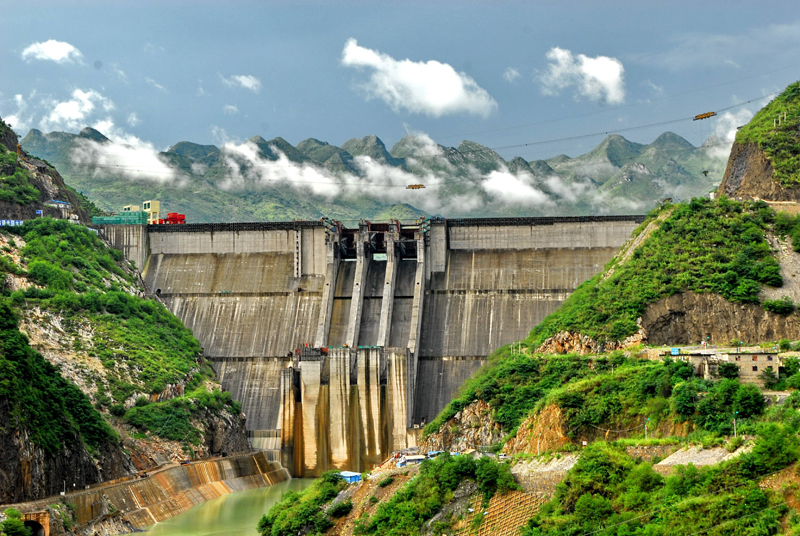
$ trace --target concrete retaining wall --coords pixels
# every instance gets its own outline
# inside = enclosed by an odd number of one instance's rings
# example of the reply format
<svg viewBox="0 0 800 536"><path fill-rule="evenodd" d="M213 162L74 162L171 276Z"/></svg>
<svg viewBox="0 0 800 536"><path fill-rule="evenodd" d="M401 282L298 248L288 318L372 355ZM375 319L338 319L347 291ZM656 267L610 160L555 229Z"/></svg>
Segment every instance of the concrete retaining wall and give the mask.
<svg viewBox="0 0 800 536"><path fill-rule="evenodd" d="M290 479L288 471L277 462L268 461L263 452L169 468L144 479L131 480L119 484L109 485L67 495L61 500L73 505L78 526L84 526L113 512L123 516L136 528L142 528L177 515L204 501L237 491L267 486ZM15 505L21 512L38 511L58 500L51 498L46 500Z"/></svg>

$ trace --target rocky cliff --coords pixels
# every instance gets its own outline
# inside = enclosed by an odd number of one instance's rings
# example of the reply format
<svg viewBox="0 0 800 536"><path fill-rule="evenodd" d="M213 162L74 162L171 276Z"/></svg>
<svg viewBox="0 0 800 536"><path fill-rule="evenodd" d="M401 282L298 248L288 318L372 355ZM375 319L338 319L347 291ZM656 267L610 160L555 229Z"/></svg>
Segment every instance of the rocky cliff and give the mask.
<svg viewBox="0 0 800 536"><path fill-rule="evenodd" d="M490 406L482 400L476 400L458 412L434 433L427 437L419 444L420 452L437 451L463 451L469 449L479 449L488 447L501 441L504 435L502 428L492 417Z"/></svg>
<svg viewBox="0 0 800 536"><path fill-rule="evenodd" d="M795 202L800 201L800 186L784 187L774 178L773 168L769 159L756 143L737 143L733 145L723 179L718 189L719 193L735 199L760 199L768 201L788 201Z"/></svg>
<svg viewBox="0 0 800 536"><path fill-rule="evenodd" d="M642 318L642 325L647 335L647 343L655 345L676 345L696 343L709 337L713 344L727 344L732 340L751 342L772 341L784 338L795 340L800 339L800 316L794 314L786 316L768 312L759 304L739 304L731 302L716 294L704 293L684 292L659 300L648 307Z"/></svg>

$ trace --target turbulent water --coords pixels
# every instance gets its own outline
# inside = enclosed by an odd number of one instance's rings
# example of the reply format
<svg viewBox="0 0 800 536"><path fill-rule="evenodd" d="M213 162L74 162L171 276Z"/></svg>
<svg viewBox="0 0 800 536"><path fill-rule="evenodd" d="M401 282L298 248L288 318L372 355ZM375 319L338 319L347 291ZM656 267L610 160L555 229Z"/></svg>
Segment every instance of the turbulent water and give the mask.
<svg viewBox="0 0 800 536"><path fill-rule="evenodd" d="M314 479L293 479L269 487L253 489L226 495L200 504L184 513L147 528L147 536L254 536L258 534L255 528L260 518L288 491L299 491L307 488Z"/></svg>

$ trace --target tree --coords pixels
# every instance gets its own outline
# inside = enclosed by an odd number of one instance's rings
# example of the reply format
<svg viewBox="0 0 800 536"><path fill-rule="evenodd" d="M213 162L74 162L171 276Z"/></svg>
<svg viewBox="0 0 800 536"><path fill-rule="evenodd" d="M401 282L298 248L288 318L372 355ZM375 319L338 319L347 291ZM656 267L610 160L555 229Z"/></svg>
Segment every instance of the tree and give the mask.
<svg viewBox="0 0 800 536"><path fill-rule="evenodd" d="M777 376L771 367L767 367L759 376L759 378L764 384L765 388L770 389L774 388L777 384L779 380Z"/></svg>
<svg viewBox="0 0 800 536"><path fill-rule="evenodd" d="M718 375L723 378L730 379L738 379L739 373L739 367L734 363L726 362L720 364L718 370Z"/></svg>
<svg viewBox="0 0 800 536"><path fill-rule="evenodd" d="M13 508L9 508L4 511L7 518L2 524L2 529L6 536L31 536L31 530L26 527L25 526L23 521L21 512Z"/></svg>
<svg viewBox="0 0 800 536"><path fill-rule="evenodd" d="M759 415L763 412L765 404L763 395L761 391L756 385L750 384L746 384L740 386L736 393L734 404L735 410L738 411L741 418L747 418Z"/></svg>

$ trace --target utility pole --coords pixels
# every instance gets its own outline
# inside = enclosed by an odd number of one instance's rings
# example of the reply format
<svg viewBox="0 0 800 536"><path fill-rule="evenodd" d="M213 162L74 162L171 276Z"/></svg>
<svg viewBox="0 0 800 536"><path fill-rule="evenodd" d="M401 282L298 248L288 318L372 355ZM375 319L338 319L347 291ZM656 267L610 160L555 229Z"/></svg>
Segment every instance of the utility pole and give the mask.
<svg viewBox="0 0 800 536"><path fill-rule="evenodd" d="M734 412L733 424L734 426L734 438L738 437L737 436L736 417L736 415L740 412L736 411L738 412Z"/></svg>
<svg viewBox="0 0 800 536"><path fill-rule="evenodd" d="M648 424L647 424L650 420L650 418L647 418L647 419L644 426L645 434L645 439L649 438L648 437Z"/></svg>

